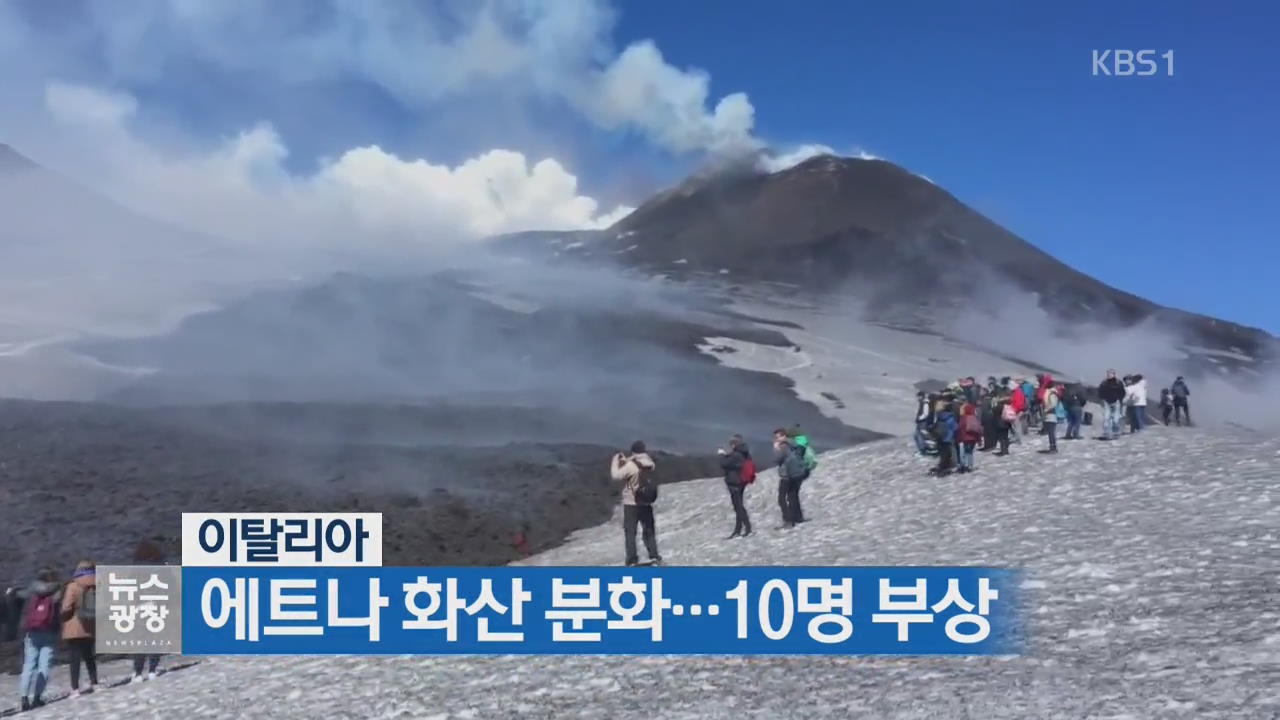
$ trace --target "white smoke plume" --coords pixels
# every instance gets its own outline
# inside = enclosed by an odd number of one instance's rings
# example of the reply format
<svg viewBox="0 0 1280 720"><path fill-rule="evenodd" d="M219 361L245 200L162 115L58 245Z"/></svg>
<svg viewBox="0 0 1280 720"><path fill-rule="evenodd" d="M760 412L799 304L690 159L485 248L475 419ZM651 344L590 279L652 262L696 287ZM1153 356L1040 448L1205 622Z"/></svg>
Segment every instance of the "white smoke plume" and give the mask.
<svg viewBox="0 0 1280 720"><path fill-rule="evenodd" d="M433 3L372 3L355 0L317 0L262 3L239 0L118 3L88 0L73 22L37 26L18 10L30 2L0 13L0 35L13 57L57 73L92 59L103 64L110 86L126 88L158 81L174 65L205 64L253 78L269 72L273 83L287 88L349 79L374 84L407 108L422 112L455 96L481 91L510 96L536 96L565 103L604 129L636 131L662 148L677 152L737 152L761 145L753 135L754 109L744 93L735 93L713 101L706 72L671 66L652 41L639 41L619 51L611 45L614 11L603 0L561 0L541 3L510 0Z"/></svg>

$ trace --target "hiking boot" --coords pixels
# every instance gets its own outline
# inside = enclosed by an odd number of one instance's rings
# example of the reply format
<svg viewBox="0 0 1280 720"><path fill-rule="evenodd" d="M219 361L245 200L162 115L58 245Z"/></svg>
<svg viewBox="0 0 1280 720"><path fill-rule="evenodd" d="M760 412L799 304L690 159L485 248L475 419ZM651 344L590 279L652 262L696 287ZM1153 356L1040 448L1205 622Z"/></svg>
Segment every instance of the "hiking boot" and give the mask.
<svg viewBox="0 0 1280 720"><path fill-rule="evenodd" d="M742 533L738 531L735 531L729 535L726 539L729 540L741 537Z"/></svg>
<svg viewBox="0 0 1280 720"><path fill-rule="evenodd" d="M78 689L74 689L69 692L68 699L75 699L81 697L81 691Z"/></svg>
<svg viewBox="0 0 1280 720"><path fill-rule="evenodd" d="M25 696L22 696L20 704L20 710L23 712L29 711L32 707L29 699Z"/></svg>
<svg viewBox="0 0 1280 720"><path fill-rule="evenodd" d="M749 528L748 528L742 533L741 537L746 537L752 535L753 531Z"/></svg>
<svg viewBox="0 0 1280 720"><path fill-rule="evenodd" d="M663 562L661 557L659 557L651 560L649 564L652 566L662 566Z"/></svg>

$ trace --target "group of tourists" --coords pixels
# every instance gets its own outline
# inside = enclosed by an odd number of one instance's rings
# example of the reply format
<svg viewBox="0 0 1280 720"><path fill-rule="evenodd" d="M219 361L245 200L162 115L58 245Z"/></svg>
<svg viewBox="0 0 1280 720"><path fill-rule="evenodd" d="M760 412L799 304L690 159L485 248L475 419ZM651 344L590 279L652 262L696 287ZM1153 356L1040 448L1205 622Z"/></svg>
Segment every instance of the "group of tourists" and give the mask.
<svg viewBox="0 0 1280 720"><path fill-rule="evenodd" d="M1011 446L1022 443L1033 431L1047 439L1042 454L1058 454L1058 426L1065 425L1064 440L1082 440L1081 427L1093 424L1093 414L1086 409L1091 402L1101 406L1101 441L1118 439L1126 422L1130 433L1140 432L1148 422L1148 394L1146 380L1140 373L1120 377L1111 369L1095 389L1080 383L1057 382L1048 372L1034 377L988 377L984 386L971 377L961 378L937 393L918 392L913 441L920 456L937 456L937 463L929 474L941 476L973 472L976 468L976 452L994 451L995 456L1009 455ZM1162 418L1167 426L1172 416L1178 425L1190 424L1189 387L1181 375L1161 395Z"/></svg>
<svg viewBox="0 0 1280 720"><path fill-rule="evenodd" d="M661 565L662 558L658 548L654 506L658 492L655 461L647 452L644 442L636 441L629 451L615 454L611 463L611 474L614 480L622 483L624 546L625 564L632 567L640 564L636 536L639 529L648 558L648 564ZM771 461L776 469L778 480L777 499L782 521L779 529L790 529L805 521L800 499L802 485L817 467L817 459L808 437L797 426L790 429L779 428L773 432ZM748 445L741 435L733 435L725 447L718 449L719 460L733 512L735 525L727 539L746 537L753 533L751 518L745 504L745 490L757 480L757 467Z"/></svg>
<svg viewBox="0 0 1280 720"><path fill-rule="evenodd" d="M44 705L54 657L60 639L67 652L71 698L97 691L99 682L95 644L98 609L96 594L96 563L91 560L81 560L67 579L60 578L56 570L46 567L37 572L34 580L26 587L6 589L0 601L0 639L23 642L23 662L19 683L20 709L24 711ZM160 655L134 655L132 681L155 679L160 661ZM145 540L134 549L134 560L141 564L163 564L163 549L153 541ZM81 685L81 666L88 674L88 685Z"/></svg>

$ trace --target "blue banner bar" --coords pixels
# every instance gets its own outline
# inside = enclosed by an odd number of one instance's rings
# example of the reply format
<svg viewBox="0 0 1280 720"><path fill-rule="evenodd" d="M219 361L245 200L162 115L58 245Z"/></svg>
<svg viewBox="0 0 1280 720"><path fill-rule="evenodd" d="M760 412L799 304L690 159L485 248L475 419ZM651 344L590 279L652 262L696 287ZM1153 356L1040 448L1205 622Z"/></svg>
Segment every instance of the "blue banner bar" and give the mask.
<svg viewBox="0 0 1280 720"><path fill-rule="evenodd" d="M1018 573L1007 569L968 567L527 567L469 568L428 567L328 568L326 567L184 567L182 605L184 654L948 654L982 655L1018 653L1016 618Z"/></svg>

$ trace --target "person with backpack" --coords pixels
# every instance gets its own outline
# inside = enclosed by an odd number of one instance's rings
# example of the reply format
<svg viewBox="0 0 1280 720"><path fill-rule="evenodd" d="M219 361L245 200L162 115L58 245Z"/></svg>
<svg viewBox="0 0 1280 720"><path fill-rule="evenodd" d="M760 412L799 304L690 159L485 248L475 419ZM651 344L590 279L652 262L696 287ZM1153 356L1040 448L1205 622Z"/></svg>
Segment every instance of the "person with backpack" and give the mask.
<svg viewBox="0 0 1280 720"><path fill-rule="evenodd" d="M1165 426L1170 424L1173 411L1173 403L1170 388L1162 388L1159 404L1161 410L1162 420Z"/></svg>
<svg viewBox="0 0 1280 720"><path fill-rule="evenodd" d="M24 657L19 687L22 711L45 705L42 696L47 684L59 626L59 609L62 597L62 589L56 580L56 573L50 568L45 568L38 573L35 581L26 589L16 591L16 595L24 602L21 614L21 628L24 640Z"/></svg>
<svg viewBox="0 0 1280 720"><path fill-rule="evenodd" d="M799 449L804 470L801 480L801 485L809 479L817 466L816 454L807 435L802 432L799 425L795 425L788 434L792 441ZM804 523L806 519L800 508L797 495L797 500L794 507L796 523Z"/></svg>
<svg viewBox="0 0 1280 720"><path fill-rule="evenodd" d="M997 425L1000 450L994 454L998 456L1008 456L1010 451L1010 437L1018 420L1018 414L1013 405L1011 395L1007 394L1001 394L997 401L998 420Z"/></svg>
<svg viewBox="0 0 1280 720"><path fill-rule="evenodd" d="M657 549L655 516L653 505L657 498L657 484L654 475L656 464L646 450L645 444L639 440L631 445L630 454L616 453L612 461L611 474L614 480L623 482L622 493L625 563L628 567L639 565L636 541L637 525L641 528L643 541L652 565L661 565L661 557Z"/></svg>
<svg viewBox="0 0 1280 720"><path fill-rule="evenodd" d="M85 559L79 563L65 591L61 605L62 637L72 653L69 664L71 697L80 696L80 669L82 662L87 670L89 679L89 692L96 690L98 679L94 641L96 629L96 567L94 562Z"/></svg>
<svg viewBox="0 0 1280 720"><path fill-rule="evenodd" d="M1041 411L1040 403L1037 396L1036 389L1036 384L1029 379L1024 378L1020 380L1020 389L1022 390L1025 401L1025 406L1020 412L1022 413L1020 430L1021 435L1024 436L1029 432L1033 417L1038 417Z"/></svg>
<svg viewBox="0 0 1280 720"><path fill-rule="evenodd" d="M1010 443L1015 444L1020 444L1027 429L1027 414L1029 407L1030 396L1026 391L1023 383L1015 381L1009 399L1009 404L1016 416L1015 422L1011 423L1008 431Z"/></svg>
<svg viewBox="0 0 1280 720"><path fill-rule="evenodd" d="M755 481L756 469L754 461L751 457L748 448L741 435L735 435L730 439L728 449L723 448L719 449L720 463L735 515L735 527L729 539L748 536L752 534L751 522L744 501L745 488Z"/></svg>
<svg viewBox="0 0 1280 720"><path fill-rule="evenodd" d="M1066 415L1067 429L1063 439L1070 440L1076 440L1081 439L1081 427L1087 402L1087 398L1083 387L1078 383L1073 383L1070 387L1066 388L1062 399Z"/></svg>
<svg viewBox="0 0 1280 720"><path fill-rule="evenodd" d="M975 469L975 449L978 443L982 441L984 436L984 427L973 404L966 403L962 408L959 426L959 473L963 474L971 472Z"/></svg>
<svg viewBox="0 0 1280 720"><path fill-rule="evenodd" d="M778 470L779 481L778 492L778 503L782 514L783 528L793 528L796 524L804 522L799 497L800 486L808 475L804 458L806 448L798 443L798 438L790 436L785 429L780 428L774 431L773 442L775 453L775 463Z"/></svg>
<svg viewBox="0 0 1280 720"><path fill-rule="evenodd" d="M1178 376L1170 389L1174 411L1174 418L1175 422L1178 426L1182 426L1182 416L1185 415L1187 426L1191 425L1191 421L1189 411L1189 399L1190 391L1183 377Z"/></svg>
<svg viewBox="0 0 1280 720"><path fill-rule="evenodd" d="M1098 389L1099 400L1103 410L1103 440L1112 440L1120 437L1120 427L1123 415L1123 404L1128 391L1125 385L1117 377L1117 373L1113 368L1106 372L1106 377Z"/></svg>
<svg viewBox="0 0 1280 720"><path fill-rule="evenodd" d="M935 414L935 420L933 432L938 444L939 462L934 468L930 470L930 474L942 477L949 475L953 469L958 423L949 405L940 402Z"/></svg>

